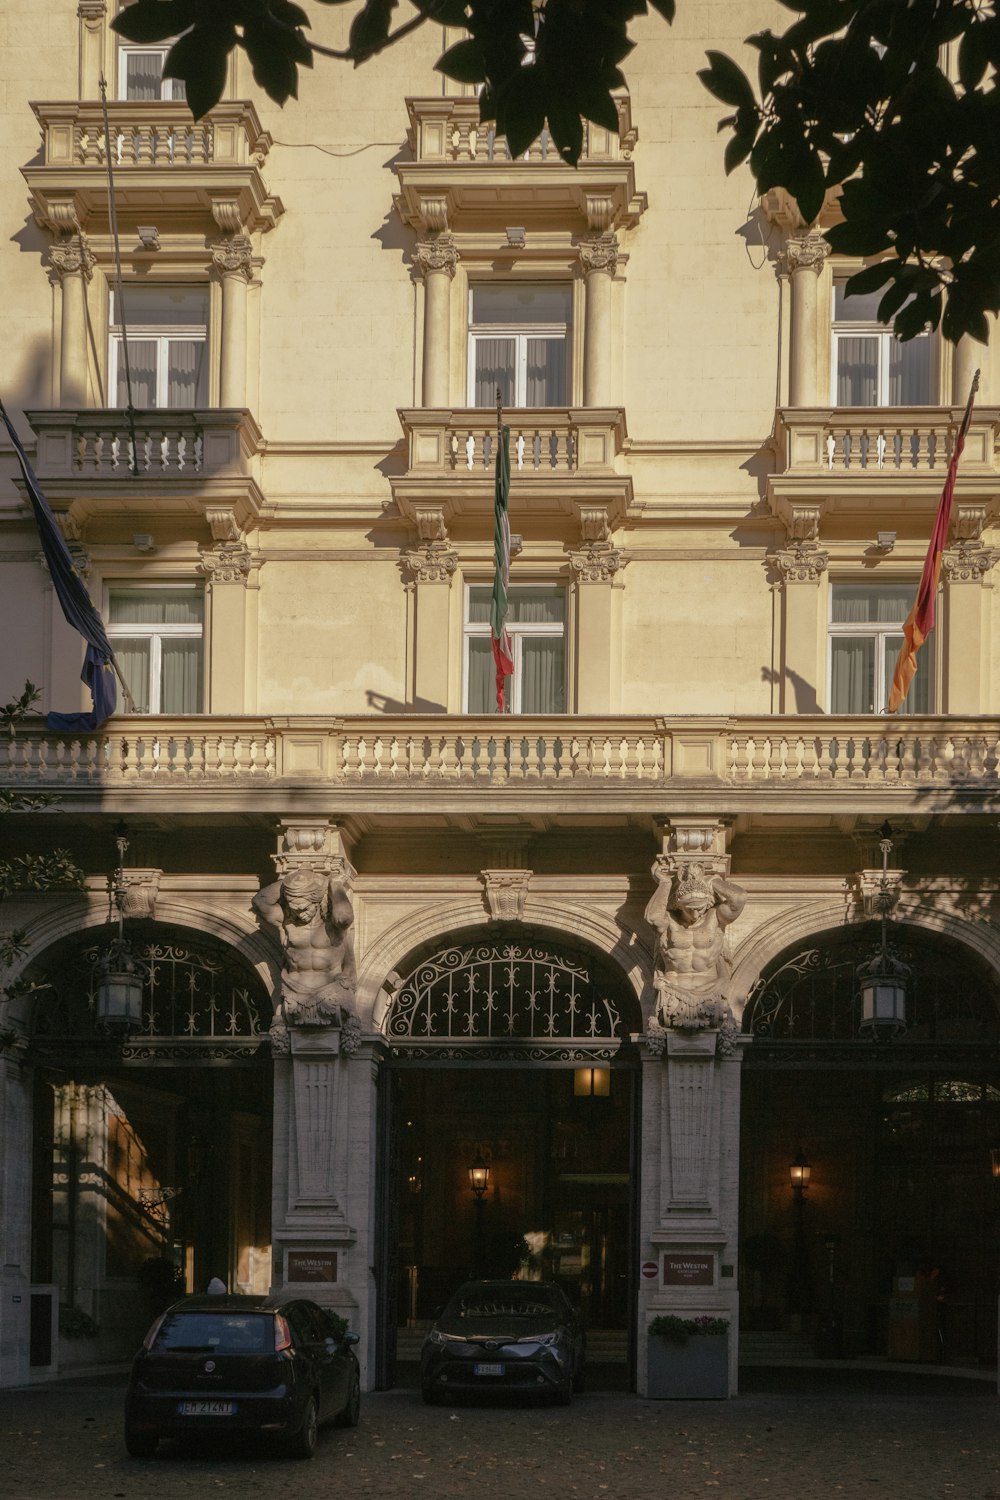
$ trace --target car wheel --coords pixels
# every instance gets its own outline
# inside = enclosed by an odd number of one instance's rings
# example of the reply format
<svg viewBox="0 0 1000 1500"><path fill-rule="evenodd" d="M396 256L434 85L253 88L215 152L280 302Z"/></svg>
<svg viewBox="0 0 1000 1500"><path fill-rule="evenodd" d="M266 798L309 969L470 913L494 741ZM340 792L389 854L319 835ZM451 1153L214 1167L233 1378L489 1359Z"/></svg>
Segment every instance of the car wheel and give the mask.
<svg viewBox="0 0 1000 1500"><path fill-rule="evenodd" d="M357 1427L360 1417L361 1397L358 1371L354 1371L351 1378L351 1384L347 1403L343 1410L335 1417L334 1424L339 1427L348 1428Z"/></svg>
<svg viewBox="0 0 1000 1500"><path fill-rule="evenodd" d="M572 1390L574 1394L581 1394L584 1392L586 1383L585 1368L583 1361L581 1360L574 1374L572 1384Z"/></svg>
<svg viewBox="0 0 1000 1500"><path fill-rule="evenodd" d="M318 1439L318 1410L316 1401L313 1396L308 1403L302 1425L296 1433L289 1439L288 1448L292 1456L301 1459L311 1459L316 1451Z"/></svg>
<svg viewBox="0 0 1000 1500"><path fill-rule="evenodd" d="M128 1455L134 1458L145 1459L153 1457L156 1451L159 1439L156 1434L126 1425L124 1436L125 1445Z"/></svg>

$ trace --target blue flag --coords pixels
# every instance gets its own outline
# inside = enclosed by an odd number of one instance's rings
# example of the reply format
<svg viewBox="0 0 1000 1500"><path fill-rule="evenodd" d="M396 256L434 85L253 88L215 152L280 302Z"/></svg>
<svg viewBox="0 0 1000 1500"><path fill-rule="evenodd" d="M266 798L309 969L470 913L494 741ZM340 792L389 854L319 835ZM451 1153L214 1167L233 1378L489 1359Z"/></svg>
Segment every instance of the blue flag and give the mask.
<svg viewBox="0 0 1000 1500"><path fill-rule="evenodd" d="M49 729L88 732L96 730L115 710L117 697L112 651L103 622L90 597L84 581L75 566L71 555L5 409L0 403L0 414L14 447L24 479L42 547L54 588L64 615L69 624L82 635L87 644L81 679L90 689L93 706L91 713L48 713L47 720Z"/></svg>

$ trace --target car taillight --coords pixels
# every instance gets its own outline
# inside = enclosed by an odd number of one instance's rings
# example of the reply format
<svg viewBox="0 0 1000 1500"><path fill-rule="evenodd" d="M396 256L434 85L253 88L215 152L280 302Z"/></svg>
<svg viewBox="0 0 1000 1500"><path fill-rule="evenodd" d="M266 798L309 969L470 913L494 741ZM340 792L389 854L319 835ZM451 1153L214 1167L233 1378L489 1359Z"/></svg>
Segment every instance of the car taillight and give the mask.
<svg viewBox="0 0 1000 1500"><path fill-rule="evenodd" d="M290 1328L285 1318L280 1314L275 1316L275 1323L274 1342L275 1352L281 1352L292 1347L292 1338Z"/></svg>
<svg viewBox="0 0 1000 1500"><path fill-rule="evenodd" d="M143 1348L148 1351L152 1348L158 1333L166 1315L165 1313L159 1316L152 1325L149 1330L143 1341Z"/></svg>

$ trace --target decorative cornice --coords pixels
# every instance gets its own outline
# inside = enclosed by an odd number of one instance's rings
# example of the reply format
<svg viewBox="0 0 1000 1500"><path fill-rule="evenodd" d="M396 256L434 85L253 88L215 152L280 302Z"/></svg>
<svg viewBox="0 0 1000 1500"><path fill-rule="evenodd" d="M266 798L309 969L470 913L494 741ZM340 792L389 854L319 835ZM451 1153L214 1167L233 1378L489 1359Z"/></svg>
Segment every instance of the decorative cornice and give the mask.
<svg viewBox="0 0 1000 1500"><path fill-rule="evenodd" d="M778 575L776 582L780 586L792 583L818 583L820 576L828 566L829 554L808 543L802 543L768 554L766 560L775 570Z"/></svg>
<svg viewBox="0 0 1000 1500"><path fill-rule="evenodd" d="M253 274L253 253L251 239L246 234L238 233L226 237L212 246L212 262L223 275L242 275L249 281Z"/></svg>
<svg viewBox="0 0 1000 1500"><path fill-rule="evenodd" d="M600 233L592 239L581 241L578 245L578 254L586 275L597 272L607 272L613 277L616 269L620 249L617 239L613 233Z"/></svg>
<svg viewBox="0 0 1000 1500"><path fill-rule="evenodd" d="M424 276L438 272L445 272L449 277L453 277L460 257L452 235L444 230L429 239L418 241L414 251L414 263Z"/></svg>
<svg viewBox="0 0 1000 1500"><path fill-rule="evenodd" d="M831 246L821 234L810 233L805 235L789 237L781 254L782 268L789 273L808 268L818 275L831 252Z"/></svg>
<svg viewBox="0 0 1000 1500"><path fill-rule="evenodd" d="M942 553L942 569L945 579L950 585L964 583L981 583L986 575L1000 558L1000 552L991 549L962 544L956 548L947 550Z"/></svg>

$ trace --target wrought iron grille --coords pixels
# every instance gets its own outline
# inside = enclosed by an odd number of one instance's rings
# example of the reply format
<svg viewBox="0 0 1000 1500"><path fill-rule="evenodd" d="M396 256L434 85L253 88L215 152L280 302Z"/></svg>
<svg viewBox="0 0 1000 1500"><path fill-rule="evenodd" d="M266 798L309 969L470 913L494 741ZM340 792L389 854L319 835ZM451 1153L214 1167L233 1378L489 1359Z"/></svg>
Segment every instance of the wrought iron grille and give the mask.
<svg viewBox="0 0 1000 1500"><path fill-rule="evenodd" d="M857 966L872 953L872 941L851 933L850 938L802 950L759 979L748 994L742 1028L754 1036L779 1041L821 1041L838 1042L860 1040L861 1005L856 977ZM898 942L891 945L892 954L911 967L907 998L908 1027L900 1040L950 1042L996 1039L1000 1034L995 995L990 984L950 952L927 944Z"/></svg>
<svg viewBox="0 0 1000 1500"><path fill-rule="evenodd" d="M478 943L447 948L417 966L397 990L383 1027L389 1039L413 1042L528 1040L536 1042L593 1041L623 1036L620 1008L600 984L593 983L589 968L571 957L533 945Z"/></svg>
<svg viewBox="0 0 1000 1500"><path fill-rule="evenodd" d="M192 940L177 932L151 936L146 936L129 944L143 983L143 1020L131 1040L158 1038L216 1040L256 1039L266 1035L270 1020L270 1006L243 963L221 946ZM68 944L44 977L48 993L37 1003L34 1033L39 1037L80 1037L93 1035L97 984L103 945L91 942Z"/></svg>

